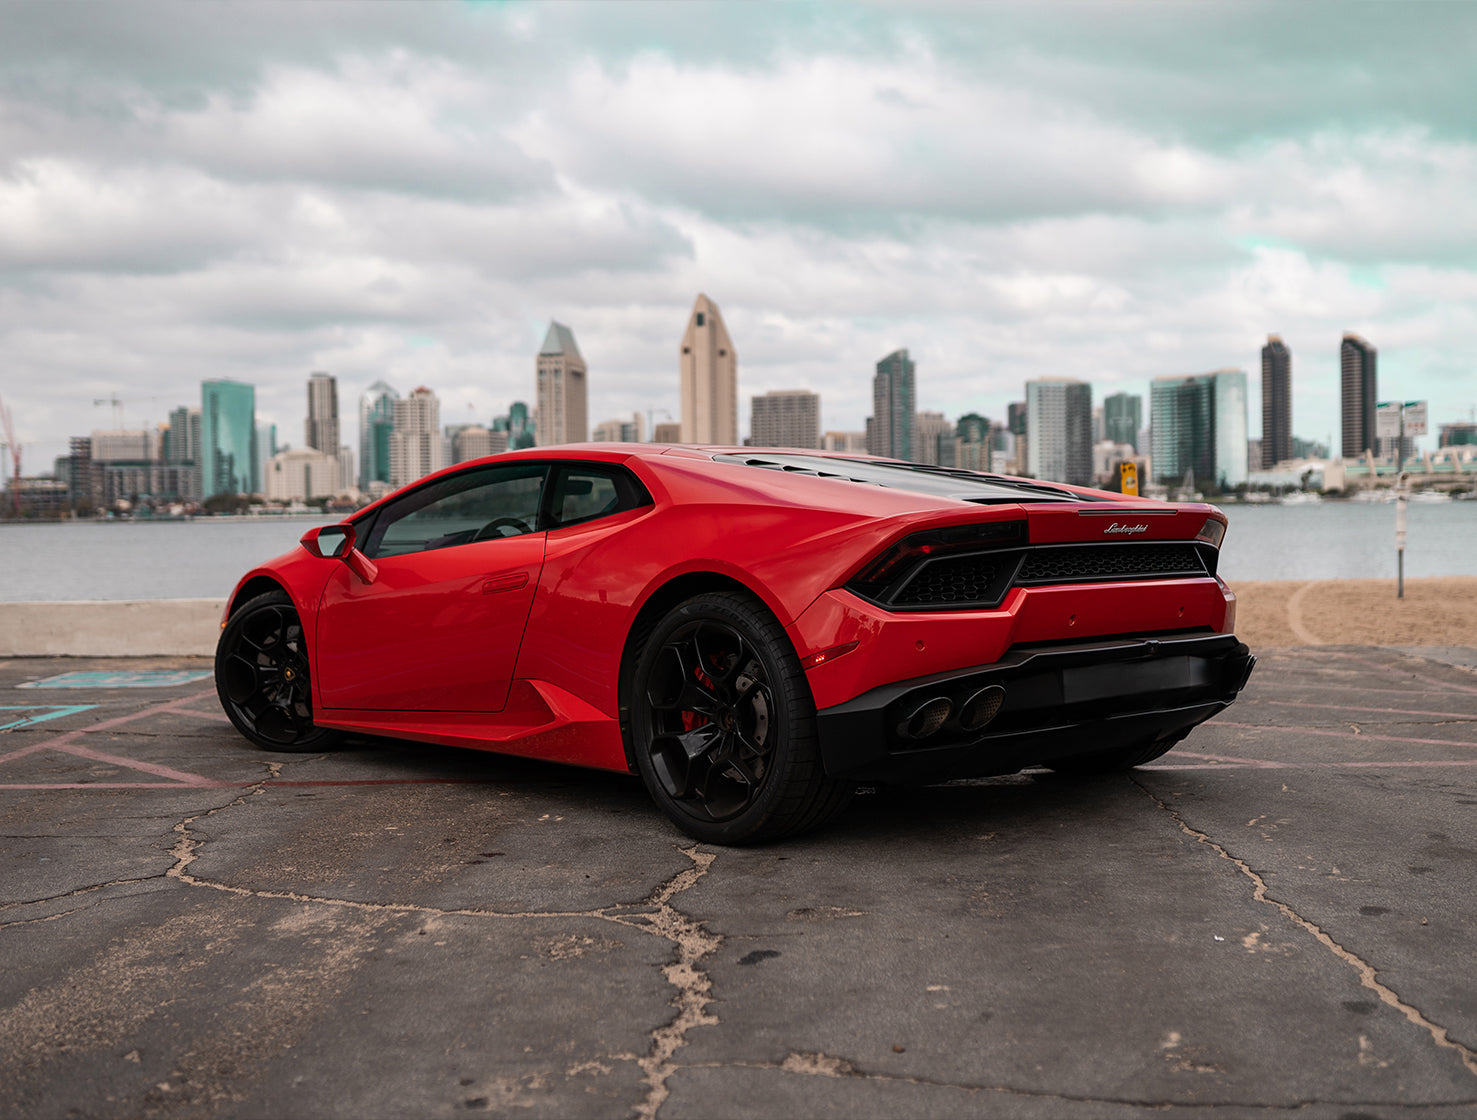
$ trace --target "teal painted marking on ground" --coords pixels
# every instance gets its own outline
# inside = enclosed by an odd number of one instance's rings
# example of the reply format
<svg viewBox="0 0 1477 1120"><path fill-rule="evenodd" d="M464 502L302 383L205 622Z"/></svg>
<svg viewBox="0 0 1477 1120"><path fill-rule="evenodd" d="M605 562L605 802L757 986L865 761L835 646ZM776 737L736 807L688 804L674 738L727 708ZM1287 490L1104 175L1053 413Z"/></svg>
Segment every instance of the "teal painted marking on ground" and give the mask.
<svg viewBox="0 0 1477 1120"><path fill-rule="evenodd" d="M93 709L97 705L65 705L33 706L0 706L0 712L26 712L39 713L0 723L0 732L18 729L65 716Z"/></svg>
<svg viewBox="0 0 1477 1120"><path fill-rule="evenodd" d="M211 670L178 670L174 671L156 670L157 671L73 672L21 684L15 687L26 689L70 689L161 688L188 684L209 679L213 676Z"/></svg>

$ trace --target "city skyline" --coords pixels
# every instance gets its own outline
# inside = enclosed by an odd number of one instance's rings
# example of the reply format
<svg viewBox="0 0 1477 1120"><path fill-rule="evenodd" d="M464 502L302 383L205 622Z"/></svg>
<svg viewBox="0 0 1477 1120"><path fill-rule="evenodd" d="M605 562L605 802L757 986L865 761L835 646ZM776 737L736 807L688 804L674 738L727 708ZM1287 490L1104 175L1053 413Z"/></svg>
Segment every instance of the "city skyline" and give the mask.
<svg viewBox="0 0 1477 1120"><path fill-rule="evenodd" d="M326 370L356 394L374 382L437 386L449 421L500 415L530 395L526 362L551 317L572 325L593 364L588 417L681 415L680 388L669 375L674 329L697 290L713 294L743 355L738 398L801 387L822 395L825 429L859 430L870 411L868 373L879 356L906 346L920 369L917 410L1001 417L1028 380L1061 375L1145 396L1153 378L1233 365L1251 372L1268 333L1294 352L1293 434L1338 446L1339 336L1353 331L1379 347L1381 397L1430 400L1432 423L1466 421L1477 406L1476 210L1469 201L1477 144L1466 107L1477 87L1465 50L1477 28L1472 5L1085 5L932 5L241 5L227 28L202 9L121 0L78 21L65 5L19 5L0 44L0 396L13 415L28 474L43 472L76 432L102 426L116 398L123 428L160 424L202 377L255 384L257 415L297 442L304 370ZM1261 413L1260 379L1249 377L1250 411Z"/></svg>

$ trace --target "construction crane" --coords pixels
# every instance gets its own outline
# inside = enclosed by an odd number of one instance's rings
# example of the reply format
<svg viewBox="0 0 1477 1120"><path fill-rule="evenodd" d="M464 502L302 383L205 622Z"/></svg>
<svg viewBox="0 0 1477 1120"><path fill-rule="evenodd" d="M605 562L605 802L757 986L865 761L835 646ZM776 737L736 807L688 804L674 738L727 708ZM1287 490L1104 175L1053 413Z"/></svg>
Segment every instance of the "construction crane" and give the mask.
<svg viewBox="0 0 1477 1120"><path fill-rule="evenodd" d="M111 404L113 408L114 427L116 431L122 429L122 410L124 402L120 399L115 397L109 398L98 398L93 400L93 407L106 404Z"/></svg>
<svg viewBox="0 0 1477 1120"><path fill-rule="evenodd" d="M10 489L13 516L19 520L20 511L21 444L16 440L9 408L0 400L0 422L10 454L12 465Z"/></svg>

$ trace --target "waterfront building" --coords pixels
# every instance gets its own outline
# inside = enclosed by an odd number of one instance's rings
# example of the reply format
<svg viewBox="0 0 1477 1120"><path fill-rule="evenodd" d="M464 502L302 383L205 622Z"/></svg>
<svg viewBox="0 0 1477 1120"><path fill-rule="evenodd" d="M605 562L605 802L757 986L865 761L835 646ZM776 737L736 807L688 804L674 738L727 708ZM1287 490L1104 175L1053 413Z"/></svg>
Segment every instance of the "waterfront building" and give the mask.
<svg viewBox="0 0 1477 1120"><path fill-rule="evenodd" d="M1029 473L1029 449L1028 410L1026 401L1017 401L1008 403L1006 429L1013 438L1007 473L1025 475Z"/></svg>
<svg viewBox="0 0 1477 1120"><path fill-rule="evenodd" d="M751 397L750 445L758 447L816 449L820 447L820 395L810 390L776 390Z"/></svg>
<svg viewBox="0 0 1477 1120"><path fill-rule="evenodd" d="M737 356L718 306L701 292L697 297L680 343L681 443L732 446L738 445Z"/></svg>
<svg viewBox="0 0 1477 1120"><path fill-rule="evenodd" d="M867 446L870 454L904 460L913 460L912 440L915 423L915 365L906 348L892 352L877 363L873 384L873 412L867 423Z"/></svg>
<svg viewBox="0 0 1477 1120"><path fill-rule="evenodd" d="M1291 459L1293 454L1292 437L1290 373L1291 366L1290 351L1279 335L1271 334L1261 352L1262 392L1262 432L1259 466L1266 471L1278 462Z"/></svg>
<svg viewBox="0 0 1477 1120"><path fill-rule="evenodd" d="M1030 433L1027 451L1027 468L1030 475L1038 479L1086 486L1092 483L1091 386L1079 380L1068 378L1045 378L1027 382L1026 425Z"/></svg>
<svg viewBox="0 0 1477 1120"><path fill-rule="evenodd" d="M262 493L264 486L263 476L266 463L278 453L276 424L257 425L255 436L256 446L255 464L258 473L253 481L253 493Z"/></svg>
<svg viewBox="0 0 1477 1120"><path fill-rule="evenodd" d="M915 414L912 439L913 461L927 465L954 467L954 426L941 411L921 411Z"/></svg>
<svg viewBox="0 0 1477 1120"><path fill-rule="evenodd" d="M200 429L200 410L183 406L169 411L167 424L163 434L160 454L164 462L173 465L194 465L199 455Z"/></svg>
<svg viewBox="0 0 1477 1120"><path fill-rule="evenodd" d="M968 413L960 417L954 428L953 441L953 465L959 468L987 472L991 470L990 421L976 413Z"/></svg>
<svg viewBox="0 0 1477 1120"><path fill-rule="evenodd" d="M1103 440L1093 443L1093 485L1114 490L1118 490L1120 483L1120 475L1119 468L1121 463L1137 461L1136 451L1131 443Z"/></svg>
<svg viewBox="0 0 1477 1120"><path fill-rule="evenodd" d="M461 426L451 431L452 442L451 463L458 463L494 453L494 433L484 426L473 424ZM502 445L498 450L506 450L506 438L505 433L501 441Z"/></svg>
<svg viewBox="0 0 1477 1120"><path fill-rule="evenodd" d="M636 443L644 442L644 417L637 411L628 419L616 419L608 420L596 426L592 439L593 442L613 442Z"/></svg>
<svg viewBox="0 0 1477 1120"><path fill-rule="evenodd" d="M1155 483L1180 482L1190 474L1198 484L1215 484L1226 490L1248 481L1246 374L1240 369L1224 369L1197 375L1174 375L1156 378L1151 385L1152 479Z"/></svg>
<svg viewBox="0 0 1477 1120"><path fill-rule="evenodd" d="M439 414L439 400L429 388L419 386L405 398L394 402L394 423L389 442L390 488L400 487L444 467L444 442L440 431Z"/></svg>
<svg viewBox="0 0 1477 1120"><path fill-rule="evenodd" d="M829 451L851 454L867 454L867 433L863 431L850 431L832 430L824 433L822 437L822 449Z"/></svg>
<svg viewBox="0 0 1477 1120"><path fill-rule="evenodd" d="M207 380L202 383L200 449L201 499L206 500L217 495L238 495L251 494L258 475L254 386L230 380Z"/></svg>
<svg viewBox="0 0 1477 1120"><path fill-rule="evenodd" d="M1119 444L1129 444L1138 452L1143 418L1143 401L1141 395L1119 392L1105 398L1103 404L1104 425L1103 438Z"/></svg>
<svg viewBox="0 0 1477 1120"><path fill-rule="evenodd" d="M1341 457L1355 460L1376 448L1377 350L1357 334L1345 333L1340 346L1341 389L1340 394L1341 418Z"/></svg>
<svg viewBox="0 0 1477 1120"><path fill-rule="evenodd" d="M1439 430L1438 448L1442 448L1460 446L1477 445L1477 423L1471 422L1441 423Z"/></svg>
<svg viewBox="0 0 1477 1120"><path fill-rule="evenodd" d="M359 489L368 492L374 482L388 484L390 477L389 454L390 435L394 426L394 406L398 393L384 381L376 381L361 395L359 403Z"/></svg>
<svg viewBox="0 0 1477 1120"><path fill-rule="evenodd" d="M543 446L582 442L588 438L587 402L587 366L579 351L572 332L567 326L552 320L536 358L537 378L537 443Z"/></svg>
<svg viewBox="0 0 1477 1120"><path fill-rule="evenodd" d="M94 430L91 434L91 456L94 461L150 463L160 459L160 437L158 432L148 429L126 430Z"/></svg>
<svg viewBox="0 0 1477 1120"><path fill-rule="evenodd" d="M307 412L305 422L305 443L306 447L337 456L340 445L339 401L336 379L331 375L322 371L311 373L307 385Z"/></svg>
<svg viewBox="0 0 1477 1120"><path fill-rule="evenodd" d="M343 487L342 463L337 453L332 454L313 448L284 450L268 459L264 471L263 494L268 501L281 502L305 502L312 499L335 497Z"/></svg>

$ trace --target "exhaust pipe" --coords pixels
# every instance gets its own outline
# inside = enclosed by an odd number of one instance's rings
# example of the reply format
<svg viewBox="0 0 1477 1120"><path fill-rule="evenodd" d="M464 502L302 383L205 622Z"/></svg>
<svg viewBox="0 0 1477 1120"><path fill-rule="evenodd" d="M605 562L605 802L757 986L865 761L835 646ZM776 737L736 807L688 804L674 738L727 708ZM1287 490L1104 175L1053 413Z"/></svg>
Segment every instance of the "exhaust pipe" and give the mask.
<svg viewBox="0 0 1477 1120"><path fill-rule="evenodd" d="M926 738L936 732L948 719L952 711L952 703L947 697L937 697L926 701L896 725L895 731L899 738L916 741Z"/></svg>
<svg viewBox="0 0 1477 1120"><path fill-rule="evenodd" d="M979 731L995 718L1003 705L1006 694L1004 688L999 685L989 685L969 697L961 707L959 721L961 727L968 731Z"/></svg>

